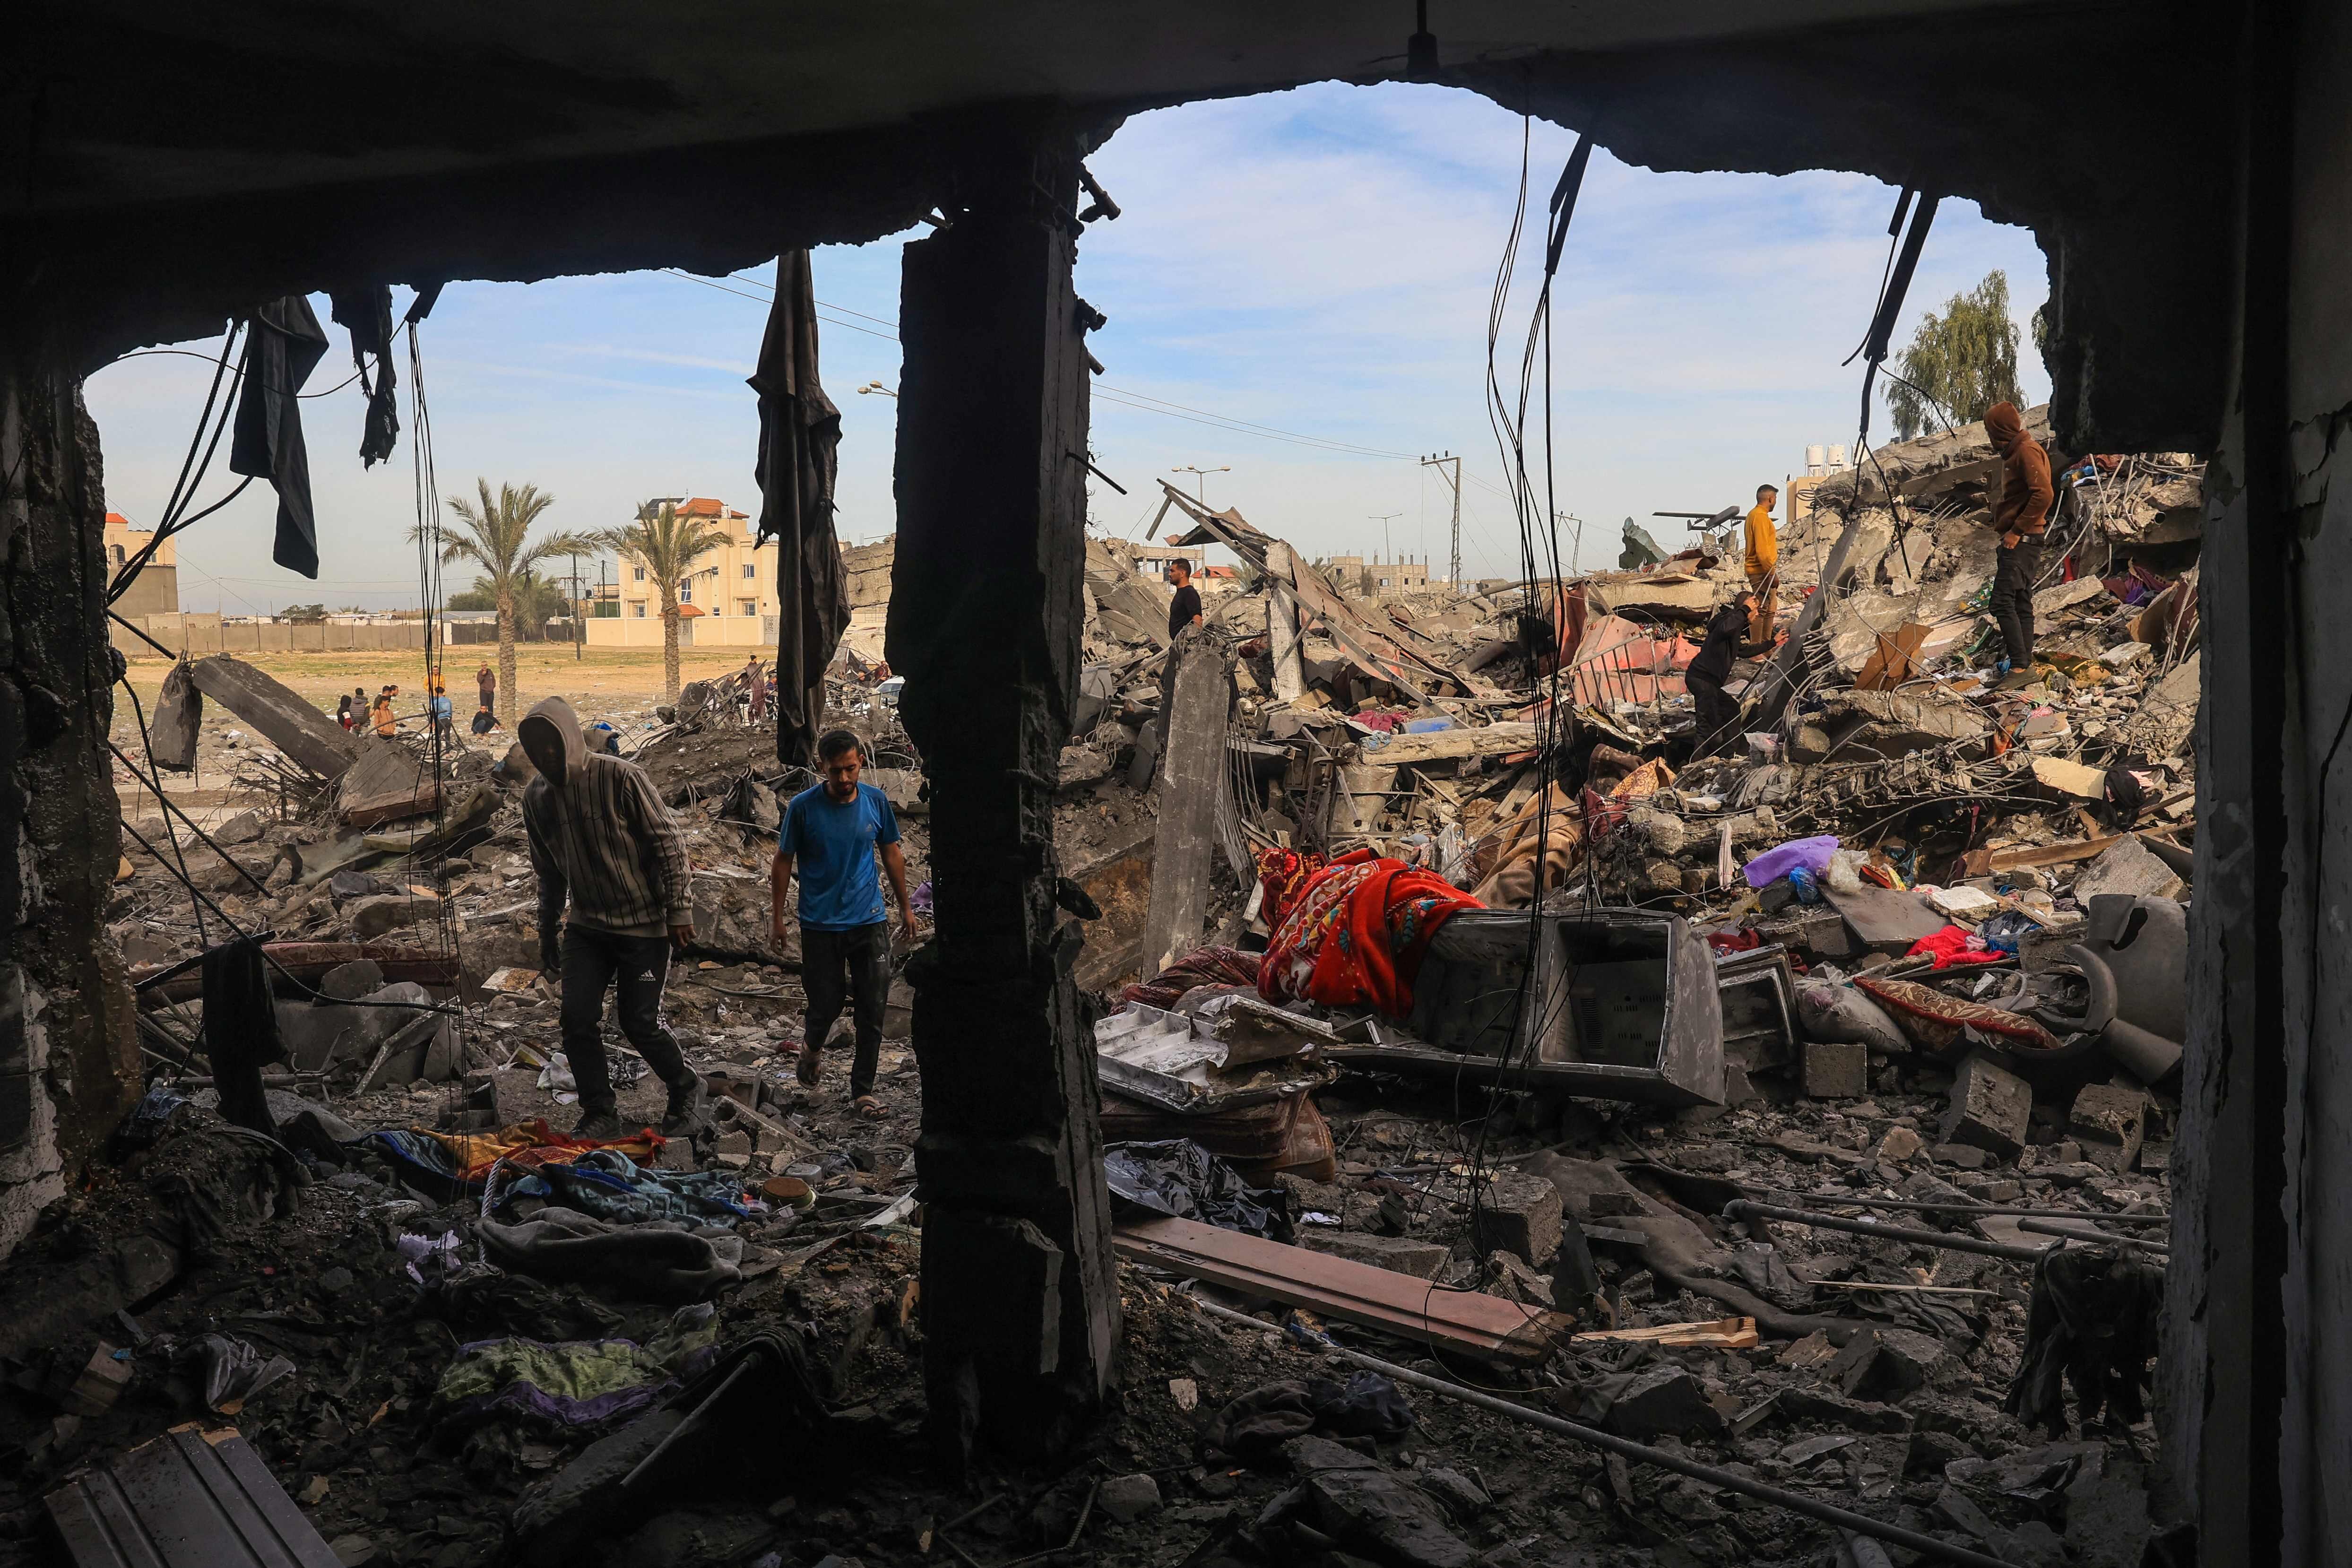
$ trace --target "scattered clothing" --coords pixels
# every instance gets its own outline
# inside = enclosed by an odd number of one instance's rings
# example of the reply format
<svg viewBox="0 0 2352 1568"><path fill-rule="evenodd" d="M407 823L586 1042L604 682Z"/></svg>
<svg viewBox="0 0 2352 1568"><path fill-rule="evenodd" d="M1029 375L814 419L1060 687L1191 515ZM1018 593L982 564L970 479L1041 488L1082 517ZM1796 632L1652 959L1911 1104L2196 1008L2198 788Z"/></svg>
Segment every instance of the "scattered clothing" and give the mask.
<svg viewBox="0 0 2352 1568"><path fill-rule="evenodd" d="M1213 946L1198 949L1162 969L1151 981L1124 987L1121 1000L1171 1010L1185 994L1198 986L1223 984L1255 986L1259 970L1261 955L1229 947ZM1318 870L1323 861L1317 856L1316 864ZM1287 853L1269 850L1265 854Z"/></svg>
<svg viewBox="0 0 2352 1568"><path fill-rule="evenodd" d="M1941 970L1952 967L1999 962L2009 954L1990 949L1976 934L1956 925L1948 925L1931 935L1917 939L1907 951L1906 956L1934 955L1934 969Z"/></svg>
<svg viewBox="0 0 2352 1568"><path fill-rule="evenodd" d="M502 1160L510 1169L526 1170L571 1162L593 1150L614 1150L638 1163L652 1164L667 1140L645 1129L617 1140L581 1140L556 1131L543 1119L533 1119L496 1131L455 1133L413 1130L443 1144L453 1157L455 1174L469 1184L481 1183Z"/></svg>
<svg viewBox="0 0 2352 1568"><path fill-rule="evenodd" d="M2145 1418L2148 1365L2158 1352L2165 1275L2161 1268L2121 1254L2121 1249L2071 1247L2048 1250L2035 1264L2024 1351L2003 1409L2029 1427L2041 1427L2060 1437L2066 1434L2063 1387L2074 1388L2079 1423L2086 1435L2104 1411L2110 1422L2126 1427Z"/></svg>
<svg viewBox="0 0 2352 1568"><path fill-rule="evenodd" d="M262 1080L262 1068L284 1061L286 1052L279 1037L275 1005L259 938L243 936L205 952L201 965L204 1008L203 1039L213 1068L223 1116L234 1124L270 1136L276 1131Z"/></svg>
<svg viewBox="0 0 2352 1568"><path fill-rule="evenodd" d="M612 1286L646 1300L706 1301L718 1288L741 1279L745 1243L726 1226L649 1216L599 1215L576 1207L576 1199L592 1189L575 1186L563 1192L561 1202L516 1225L485 1218L477 1230L487 1257L496 1267L556 1283L594 1283ZM583 1166L550 1168L550 1178L582 1170Z"/></svg>
<svg viewBox="0 0 2352 1568"><path fill-rule="evenodd" d="M570 1163L543 1165L521 1177L506 1195L543 1197L590 1217L625 1225L651 1219L705 1219L727 1222L751 1216L752 1210L742 1202L742 1179L726 1170L675 1172L640 1167L614 1148L586 1151ZM547 1210L533 1217L545 1218Z"/></svg>
<svg viewBox="0 0 2352 1568"><path fill-rule="evenodd" d="M1271 1459L1286 1441L1318 1431L1333 1438L1369 1437L1378 1441L1393 1440L1411 1429L1414 1419L1409 1401L1392 1381L1376 1373L1360 1370L1341 1384L1320 1379L1282 1381L1257 1387L1229 1403L1209 1424L1203 1435L1209 1444L1250 1463Z"/></svg>
<svg viewBox="0 0 2352 1568"><path fill-rule="evenodd" d="M231 472L268 479L278 495L273 562L315 580L320 562L306 447L301 426L299 394L328 347L326 336L305 296L296 293L258 307L251 313L229 461Z"/></svg>
<svg viewBox="0 0 2352 1568"><path fill-rule="evenodd" d="M798 880L798 912L803 931L847 931L885 921L887 915L877 847L900 842L899 829L887 796L874 785L860 784L851 802L835 801L823 782L794 795L778 829L778 853L792 858Z"/></svg>
<svg viewBox="0 0 2352 1568"><path fill-rule="evenodd" d="M519 1337L463 1344L435 1388L429 1413L444 1443L487 1425L504 1422L555 1436L584 1436L617 1426L668 1398L717 1358L717 1319L709 1306L682 1307L659 1336L644 1347L624 1338L551 1343Z"/></svg>
<svg viewBox="0 0 2352 1568"><path fill-rule="evenodd" d="M803 918L802 931L802 975L805 996L803 1059L813 1062L824 1045L846 1002L852 1011L856 1037L849 1089L854 1098L870 1094L874 1087L891 973L889 928L885 921L844 929L813 925Z"/></svg>
<svg viewBox="0 0 2352 1568"><path fill-rule="evenodd" d="M1317 875L1269 942L1256 979L1261 995L1276 1003L1300 996L1327 1006L1371 1005L1391 1017L1404 1017L1412 1010L1412 984L1431 938L1454 913L1484 906L1435 873L1360 849L1339 858Z"/></svg>
<svg viewBox="0 0 2352 1568"><path fill-rule="evenodd" d="M1293 1237L1292 1194L1286 1188L1253 1189L1228 1163L1189 1140L1114 1144L1104 1149L1104 1171L1116 1218L1173 1216L1288 1244Z"/></svg>
<svg viewBox="0 0 2352 1568"><path fill-rule="evenodd" d="M397 415L397 380L393 359L394 331L390 284L378 284L373 287L331 292L331 319L349 331L352 358L368 401L360 450L364 468L389 458L395 447L399 426ZM375 356L374 374L371 377L365 358L369 353Z"/></svg>

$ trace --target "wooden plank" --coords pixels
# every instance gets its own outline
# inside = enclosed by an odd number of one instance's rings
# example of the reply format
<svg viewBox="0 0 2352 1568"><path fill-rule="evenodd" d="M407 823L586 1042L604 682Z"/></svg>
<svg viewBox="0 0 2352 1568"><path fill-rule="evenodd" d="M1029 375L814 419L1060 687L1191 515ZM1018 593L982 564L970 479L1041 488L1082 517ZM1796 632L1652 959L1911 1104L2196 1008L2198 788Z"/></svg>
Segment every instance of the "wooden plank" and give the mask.
<svg viewBox="0 0 2352 1568"><path fill-rule="evenodd" d="M1569 1321L1560 1313L1532 1310L1486 1294L1433 1289L1428 1282L1382 1268L1178 1218L1122 1223L1113 1230L1114 1248L1123 1257L1318 1313L1426 1342L1430 1340L1485 1359L1523 1365L1540 1364Z"/></svg>
<svg viewBox="0 0 2352 1568"><path fill-rule="evenodd" d="M1760 1342L1753 1318L1735 1317L1719 1320L1577 1333L1570 1338L1573 1344L1609 1342L1647 1342L1668 1348L1705 1348L1740 1349L1752 1348Z"/></svg>
<svg viewBox="0 0 2352 1568"><path fill-rule="evenodd" d="M1988 872L2070 864L2095 858L2119 841L2126 835L2113 835L2038 847L1990 850L1987 858Z"/></svg>
<svg viewBox="0 0 2352 1568"><path fill-rule="evenodd" d="M1872 690L1892 689L1910 679L1915 672L1915 661L1920 647L1932 628L1922 623L1906 623L1892 634L1877 633L1876 647L1855 680L1858 689Z"/></svg>
<svg viewBox="0 0 2352 1568"><path fill-rule="evenodd" d="M1403 765L1526 751L1538 743L1538 725L1528 722L1508 721L1480 728L1460 728L1420 733L1395 734L1385 744L1365 752L1365 761L1384 765Z"/></svg>
<svg viewBox="0 0 2352 1568"><path fill-rule="evenodd" d="M2082 799L2101 800L2105 798L2105 774L2104 770L2058 757L2038 756L2032 761L2031 769L2035 781L2048 788Z"/></svg>

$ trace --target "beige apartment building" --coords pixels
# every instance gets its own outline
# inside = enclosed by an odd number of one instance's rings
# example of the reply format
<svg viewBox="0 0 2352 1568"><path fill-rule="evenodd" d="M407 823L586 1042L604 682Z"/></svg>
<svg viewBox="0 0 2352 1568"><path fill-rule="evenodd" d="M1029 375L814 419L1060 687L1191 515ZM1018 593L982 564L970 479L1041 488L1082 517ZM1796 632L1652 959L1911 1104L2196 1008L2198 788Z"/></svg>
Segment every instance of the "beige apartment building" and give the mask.
<svg viewBox="0 0 2352 1568"><path fill-rule="evenodd" d="M166 538L139 573L124 595L111 606L118 614L134 621L148 615L175 615L180 608L177 583L175 541ZM103 523L103 548L110 579L153 541L153 530L139 528L121 513L108 510Z"/></svg>
<svg viewBox="0 0 2352 1568"><path fill-rule="evenodd" d="M696 560L677 585L680 606L679 640L682 647L750 647L773 644L777 635L776 544L757 542L753 518L715 498L694 497L675 500L677 514L719 523L726 529L727 542ZM599 609L585 622L590 647L660 647L663 641L660 593L642 565L624 559L617 563L617 582L598 584L589 590ZM603 611L604 603L616 605L616 614Z"/></svg>

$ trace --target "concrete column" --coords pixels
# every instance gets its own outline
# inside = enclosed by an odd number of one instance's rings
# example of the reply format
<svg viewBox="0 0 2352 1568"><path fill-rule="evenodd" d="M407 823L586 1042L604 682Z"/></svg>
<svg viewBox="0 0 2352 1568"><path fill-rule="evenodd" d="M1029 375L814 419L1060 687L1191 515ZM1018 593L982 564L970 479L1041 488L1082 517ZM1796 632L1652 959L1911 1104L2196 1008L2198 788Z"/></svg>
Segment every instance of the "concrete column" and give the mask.
<svg viewBox="0 0 2352 1568"><path fill-rule="evenodd" d="M1051 800L1076 700L1080 648L1088 385L1083 331L1094 318L1072 290L1077 150L1070 137L1008 134L998 145L961 148L960 200L944 228L904 249L897 489L899 525L886 646L890 665L908 679L899 711L933 781L932 866L938 936L908 966L925 1100L917 1165L925 1212L921 1315L929 1415L943 1460L960 1465L977 1443L1024 1455L1060 1447L1110 1389L1120 1321L1100 1155L1097 1069L1070 975L1081 942L1056 908Z"/></svg>
<svg viewBox="0 0 2352 1568"><path fill-rule="evenodd" d="M1275 693L1283 701L1297 700L1306 690L1297 599L1289 584L1295 557L1289 545L1279 542L1268 545L1267 555L1270 580L1267 597L1269 635Z"/></svg>
<svg viewBox="0 0 2352 1568"><path fill-rule="evenodd" d="M16 354L0 339L0 1257L12 1249L134 1100L140 1083L124 963L101 922L118 858L118 806L104 747L111 710L112 658L104 615L103 493L96 430L82 406L79 379Z"/></svg>

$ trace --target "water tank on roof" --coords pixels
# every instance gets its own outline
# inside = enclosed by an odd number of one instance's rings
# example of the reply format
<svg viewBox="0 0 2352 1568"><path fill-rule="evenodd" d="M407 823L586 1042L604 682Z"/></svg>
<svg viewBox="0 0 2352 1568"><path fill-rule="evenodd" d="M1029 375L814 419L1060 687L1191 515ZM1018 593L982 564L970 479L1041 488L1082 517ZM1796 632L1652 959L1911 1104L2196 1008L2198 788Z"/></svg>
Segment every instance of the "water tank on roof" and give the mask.
<svg viewBox="0 0 2352 1568"><path fill-rule="evenodd" d="M1805 450L1805 459L1806 470L1809 475L1820 475L1824 471L1825 457L1825 447L1821 444L1810 444Z"/></svg>
<svg viewBox="0 0 2352 1568"><path fill-rule="evenodd" d="M1829 446L1827 459L1827 466L1831 471L1843 471L1850 467L1847 456L1847 447L1841 444Z"/></svg>

